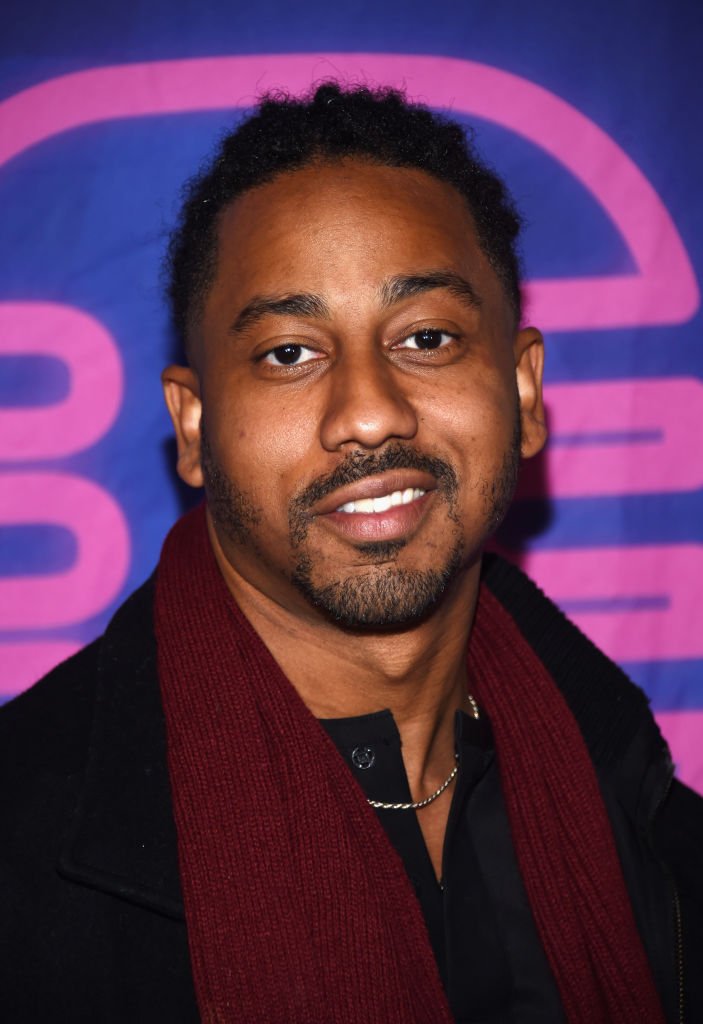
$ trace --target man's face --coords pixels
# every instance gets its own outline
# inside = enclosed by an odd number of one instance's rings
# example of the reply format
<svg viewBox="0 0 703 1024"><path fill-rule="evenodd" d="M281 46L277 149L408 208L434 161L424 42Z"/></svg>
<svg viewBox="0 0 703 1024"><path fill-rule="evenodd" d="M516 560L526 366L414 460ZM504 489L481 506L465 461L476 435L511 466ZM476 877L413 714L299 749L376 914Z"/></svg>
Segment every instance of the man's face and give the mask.
<svg viewBox="0 0 703 1024"><path fill-rule="evenodd" d="M165 374L167 395L179 438L181 476L197 486L204 479L210 515L229 569L276 603L305 616L327 615L349 628L408 625L429 612L449 585L476 561L484 542L500 520L513 492L521 443L526 456L543 444L541 397L541 340L535 331L516 332L505 293L479 245L468 207L454 189L419 171L346 161L289 172L236 200L221 218L216 279L206 299L193 368Z"/></svg>

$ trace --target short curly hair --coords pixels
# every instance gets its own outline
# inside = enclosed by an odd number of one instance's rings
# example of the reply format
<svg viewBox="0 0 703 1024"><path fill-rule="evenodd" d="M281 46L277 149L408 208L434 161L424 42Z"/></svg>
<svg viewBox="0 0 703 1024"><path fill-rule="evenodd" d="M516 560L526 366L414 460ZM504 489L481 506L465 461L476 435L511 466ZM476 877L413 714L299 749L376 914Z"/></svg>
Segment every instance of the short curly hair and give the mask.
<svg viewBox="0 0 703 1024"><path fill-rule="evenodd" d="M187 184L179 221L171 237L166 261L167 285L174 327L185 350L216 272L218 223L220 214L235 198L283 173L320 161L332 161L355 156L381 165L419 169L452 186L466 199L476 226L479 243L502 284L518 321L521 315L520 266L516 243L522 222L504 183L479 157L461 125L408 100L394 89L343 88L335 82L320 85L306 98L292 98L286 95L266 95L253 114L223 139L210 165Z"/></svg>

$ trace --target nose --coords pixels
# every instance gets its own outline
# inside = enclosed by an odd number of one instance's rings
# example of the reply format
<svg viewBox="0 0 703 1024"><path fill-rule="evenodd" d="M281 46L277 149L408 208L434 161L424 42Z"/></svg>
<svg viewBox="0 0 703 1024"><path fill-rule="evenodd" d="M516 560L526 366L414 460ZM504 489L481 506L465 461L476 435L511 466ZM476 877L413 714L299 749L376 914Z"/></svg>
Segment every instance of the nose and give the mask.
<svg viewBox="0 0 703 1024"><path fill-rule="evenodd" d="M327 451L338 451L345 446L375 449L392 439L408 440L414 437L418 428L417 414L407 395L403 392L397 371L385 361L379 353L371 352L363 356L358 353L339 361L330 374L330 388L321 427L321 443Z"/></svg>

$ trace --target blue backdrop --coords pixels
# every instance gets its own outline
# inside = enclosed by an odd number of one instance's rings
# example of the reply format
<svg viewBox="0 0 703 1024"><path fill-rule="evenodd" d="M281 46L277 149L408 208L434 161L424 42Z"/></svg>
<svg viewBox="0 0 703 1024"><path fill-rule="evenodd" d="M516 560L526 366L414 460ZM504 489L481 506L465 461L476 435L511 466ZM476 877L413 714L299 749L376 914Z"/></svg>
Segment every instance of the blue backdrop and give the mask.
<svg viewBox="0 0 703 1024"><path fill-rule="evenodd" d="M217 138L266 87L302 88L326 77L405 85L410 96L451 111L476 129L479 147L508 181L526 218L524 253L531 317L546 326L548 398L553 442L544 460L527 474L501 541L584 628L649 691L684 777L702 789L703 635L698 610L703 590L703 361L699 291L703 253L700 39L703 20L699 3L678 3L674 15L652 0L591 3L579 10L558 2L448 3L438 6L409 2L234 6L224 2L10 3L0 12L0 259L0 697L19 692L53 662L98 633L120 600L153 569L164 533L187 499L173 479L173 445L160 394L159 371L172 356L159 267L183 181L197 169Z"/></svg>

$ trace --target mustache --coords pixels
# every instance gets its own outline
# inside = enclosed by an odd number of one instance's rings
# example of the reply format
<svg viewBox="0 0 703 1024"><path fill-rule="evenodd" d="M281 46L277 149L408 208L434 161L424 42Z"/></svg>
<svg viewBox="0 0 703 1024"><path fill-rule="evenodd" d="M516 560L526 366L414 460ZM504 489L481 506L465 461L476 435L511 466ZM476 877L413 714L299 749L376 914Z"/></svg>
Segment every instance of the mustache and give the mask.
<svg viewBox="0 0 703 1024"><path fill-rule="evenodd" d="M330 473L315 480L294 498L290 508L291 520L299 522L315 504L339 488L391 470L412 469L428 473L437 480L439 488L450 501L458 488L457 474L450 464L439 458L427 455L403 444L390 444L380 453L352 452Z"/></svg>

